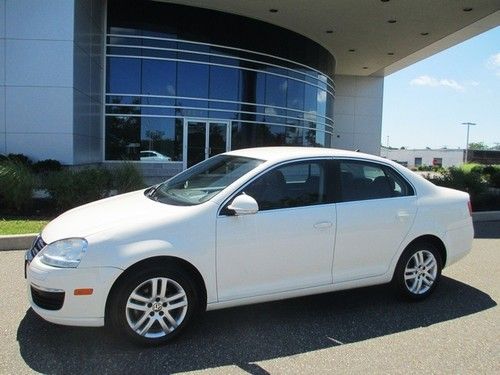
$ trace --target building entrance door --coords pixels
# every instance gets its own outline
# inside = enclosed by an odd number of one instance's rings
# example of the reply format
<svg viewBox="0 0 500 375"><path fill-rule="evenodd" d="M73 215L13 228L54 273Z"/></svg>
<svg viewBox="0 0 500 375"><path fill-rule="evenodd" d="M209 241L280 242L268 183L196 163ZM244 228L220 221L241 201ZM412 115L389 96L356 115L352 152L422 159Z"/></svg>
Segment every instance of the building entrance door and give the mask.
<svg viewBox="0 0 500 375"><path fill-rule="evenodd" d="M184 138L183 151L184 169L189 167L206 159L213 156L230 150L230 130L229 122L221 121L193 119L185 119L184 124Z"/></svg>

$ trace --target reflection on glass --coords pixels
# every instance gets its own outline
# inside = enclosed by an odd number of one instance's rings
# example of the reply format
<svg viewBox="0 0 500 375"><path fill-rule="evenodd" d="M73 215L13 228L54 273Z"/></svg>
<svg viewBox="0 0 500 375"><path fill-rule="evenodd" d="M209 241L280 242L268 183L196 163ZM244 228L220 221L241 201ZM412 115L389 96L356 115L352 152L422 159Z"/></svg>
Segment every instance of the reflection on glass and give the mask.
<svg viewBox="0 0 500 375"><path fill-rule="evenodd" d="M168 61L144 59L142 62L142 94L150 94L172 96L176 94L176 63Z"/></svg>
<svg viewBox="0 0 500 375"><path fill-rule="evenodd" d="M205 160L206 150L206 122L188 122L187 131L187 167L194 165L204 160Z"/></svg>
<svg viewBox="0 0 500 375"><path fill-rule="evenodd" d="M208 65L197 64L193 63L179 62L177 64L177 92L179 96L189 97L208 98L208 87L209 69Z"/></svg>
<svg viewBox="0 0 500 375"><path fill-rule="evenodd" d="M141 59L136 59L124 58L108 57L107 62L107 93L122 93L126 94L133 93L137 94L141 92Z"/></svg>
<svg viewBox="0 0 500 375"><path fill-rule="evenodd" d="M209 125L209 157L211 157L221 153L226 152L227 138L227 123L215 123L211 122Z"/></svg>
<svg viewBox="0 0 500 375"><path fill-rule="evenodd" d="M133 160L153 162L165 162L182 160L182 125L177 124L174 118L147 118L120 116L108 116L106 120L106 160Z"/></svg>
<svg viewBox="0 0 500 375"><path fill-rule="evenodd" d="M238 98L238 91L239 77L238 70L230 68L221 67L217 66L210 66L210 82L209 86L210 88L209 97L214 99L237 100Z"/></svg>

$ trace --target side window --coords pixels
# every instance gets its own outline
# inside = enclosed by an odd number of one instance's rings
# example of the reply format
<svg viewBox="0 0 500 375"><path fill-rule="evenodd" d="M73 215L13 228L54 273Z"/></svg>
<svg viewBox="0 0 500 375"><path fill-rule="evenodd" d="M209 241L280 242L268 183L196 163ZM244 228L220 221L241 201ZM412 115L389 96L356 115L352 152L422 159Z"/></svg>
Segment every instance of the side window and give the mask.
<svg viewBox="0 0 500 375"><path fill-rule="evenodd" d="M332 195L327 188L327 177L326 162L322 161L307 161L294 163L275 168L267 172L243 189L244 193L252 197L257 201L260 211L266 210L315 205L333 202Z"/></svg>
<svg viewBox="0 0 500 375"><path fill-rule="evenodd" d="M395 171L392 168L374 163L367 162L340 160L340 167L341 189L341 201L345 202L350 201L388 198L415 195L412 187Z"/></svg>

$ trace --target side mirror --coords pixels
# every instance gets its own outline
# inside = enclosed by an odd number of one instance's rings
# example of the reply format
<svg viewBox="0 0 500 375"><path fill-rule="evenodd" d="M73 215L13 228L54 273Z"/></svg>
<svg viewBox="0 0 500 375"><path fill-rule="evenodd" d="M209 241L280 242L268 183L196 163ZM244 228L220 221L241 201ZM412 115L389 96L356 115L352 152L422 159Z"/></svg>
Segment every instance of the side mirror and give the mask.
<svg viewBox="0 0 500 375"><path fill-rule="evenodd" d="M244 194L240 194L242 195L237 196L227 208L230 210L234 211L237 216L254 214L258 212L259 209L258 204L255 199L250 196Z"/></svg>

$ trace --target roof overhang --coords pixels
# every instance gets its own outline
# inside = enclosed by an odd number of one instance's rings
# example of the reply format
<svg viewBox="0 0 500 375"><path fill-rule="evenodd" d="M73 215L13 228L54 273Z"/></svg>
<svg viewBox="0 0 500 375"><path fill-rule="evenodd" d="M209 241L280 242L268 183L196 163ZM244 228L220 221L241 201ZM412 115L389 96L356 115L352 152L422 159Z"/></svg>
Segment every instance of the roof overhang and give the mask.
<svg viewBox="0 0 500 375"><path fill-rule="evenodd" d="M336 57L336 75L385 76L490 29L500 25L500 2L495 0L374 0L186 0L159 0L231 13L257 19L294 31L311 39L323 46Z"/></svg>

